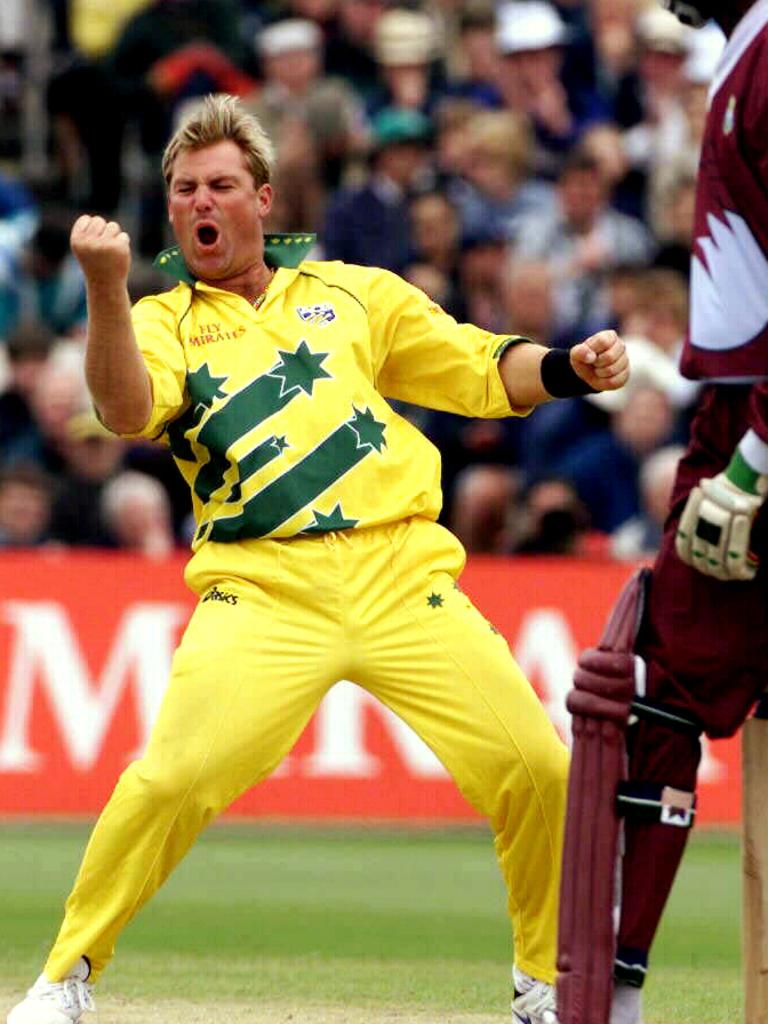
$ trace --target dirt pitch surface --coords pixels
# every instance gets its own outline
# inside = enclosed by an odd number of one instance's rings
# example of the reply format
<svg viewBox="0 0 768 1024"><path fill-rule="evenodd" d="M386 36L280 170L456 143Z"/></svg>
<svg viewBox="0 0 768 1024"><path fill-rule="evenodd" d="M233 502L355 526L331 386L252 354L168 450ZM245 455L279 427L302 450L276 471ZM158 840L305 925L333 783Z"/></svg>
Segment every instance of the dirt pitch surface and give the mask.
<svg viewBox="0 0 768 1024"><path fill-rule="evenodd" d="M97 1012L83 1015L83 1024L213 1024L220 1021L229 1024L508 1024L509 1018L502 1014L454 1014L448 1011L411 1010L406 1007L384 1009L375 1007L301 1006L285 1004L261 1004L213 1002L209 1003L166 1000L149 1003L136 1000L119 1000L115 998L104 997L98 1000ZM3 1009L10 1008L19 998L19 992L2 989L0 993Z"/></svg>

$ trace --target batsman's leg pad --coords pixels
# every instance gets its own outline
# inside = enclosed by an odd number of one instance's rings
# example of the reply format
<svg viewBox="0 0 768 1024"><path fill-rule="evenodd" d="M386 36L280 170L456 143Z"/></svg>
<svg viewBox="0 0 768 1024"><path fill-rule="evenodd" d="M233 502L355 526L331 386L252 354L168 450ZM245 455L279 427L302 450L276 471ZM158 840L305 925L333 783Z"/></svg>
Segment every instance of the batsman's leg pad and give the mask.
<svg viewBox="0 0 768 1024"><path fill-rule="evenodd" d="M642 570L629 581L611 614L598 647L582 653L567 704L572 716L573 742L562 870L558 960L558 1015L560 1024L608 1024L611 1003L613 966L616 944L614 910L617 900L616 872L619 840L619 820L616 810L617 785L627 777L626 732L635 693L636 660L633 652L642 617L649 574Z"/></svg>

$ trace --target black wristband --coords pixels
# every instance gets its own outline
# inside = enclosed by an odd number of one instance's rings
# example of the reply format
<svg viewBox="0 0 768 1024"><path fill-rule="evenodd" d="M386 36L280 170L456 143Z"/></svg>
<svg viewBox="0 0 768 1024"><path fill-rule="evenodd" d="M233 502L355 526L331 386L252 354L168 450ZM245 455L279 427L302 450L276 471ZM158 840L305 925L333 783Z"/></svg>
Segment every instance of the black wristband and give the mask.
<svg viewBox="0 0 768 1024"><path fill-rule="evenodd" d="M546 391L555 398L563 398L581 396L596 393L596 389L592 387L577 374L571 364L569 351L562 349L550 349L544 356L540 365L541 381Z"/></svg>

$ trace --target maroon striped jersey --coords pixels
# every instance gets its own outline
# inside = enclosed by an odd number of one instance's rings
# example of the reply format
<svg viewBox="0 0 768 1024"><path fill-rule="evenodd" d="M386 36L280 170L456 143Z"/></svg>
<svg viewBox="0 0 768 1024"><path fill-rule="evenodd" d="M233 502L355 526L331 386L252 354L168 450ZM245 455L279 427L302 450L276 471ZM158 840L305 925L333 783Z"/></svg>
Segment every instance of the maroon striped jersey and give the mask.
<svg viewBox="0 0 768 1024"><path fill-rule="evenodd" d="M697 188L694 242L691 269L691 298L689 335L682 355L681 370L686 376L699 379L753 380L768 379L768 0L756 0L729 38L710 89L710 102L703 140Z"/></svg>

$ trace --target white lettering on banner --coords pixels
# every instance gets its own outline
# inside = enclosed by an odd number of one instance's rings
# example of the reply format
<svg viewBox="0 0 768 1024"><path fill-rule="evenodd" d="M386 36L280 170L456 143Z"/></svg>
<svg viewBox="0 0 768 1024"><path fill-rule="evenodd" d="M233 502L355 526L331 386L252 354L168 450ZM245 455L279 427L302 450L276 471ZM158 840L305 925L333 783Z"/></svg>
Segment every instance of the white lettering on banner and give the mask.
<svg viewBox="0 0 768 1024"><path fill-rule="evenodd" d="M137 750L126 754L126 762L142 754L166 687L178 628L189 616L183 604L145 602L129 605L119 623L101 675L93 681L64 606L54 602L8 601L0 605L0 618L13 628L7 674L0 691L6 695L0 716L0 772L31 772L43 770L46 754L32 749L30 733L36 688L44 689L71 763L81 771L89 771L97 761L124 689L133 682L138 730ZM314 718L313 749L309 754L287 757L276 773L279 777L300 775L313 778L377 778L384 769L384 760L367 750L366 710L375 709L404 767L417 779L443 779L448 774L432 751L403 721L364 690L345 680L330 689ZM536 684L548 713L563 737L570 736L570 719L564 701L571 684L578 650L567 617L557 609L542 608L529 611L524 617L513 650L524 673ZM704 743L700 780L715 783L726 775L727 766L713 754L711 745Z"/></svg>
<svg viewBox="0 0 768 1024"><path fill-rule="evenodd" d="M6 701L0 734L0 770L29 772L41 769L45 756L32 750L29 739L35 682L44 687L72 764L84 771L92 767L100 755L102 744L121 696L130 678L134 680L140 748L145 746L167 683L177 628L188 616L188 610L181 604L138 602L127 609L116 631L114 641L98 683L94 683L81 654L79 644L64 608L57 603L9 601L0 606L3 620L13 626L14 634L7 680Z"/></svg>
<svg viewBox="0 0 768 1024"><path fill-rule="evenodd" d="M359 778L371 778L381 774L382 764L380 759L366 750L364 712L367 707L372 707L380 717L394 743L402 762L412 775L419 778L445 778L447 773L433 752L413 731L408 725L364 690L347 681L341 681L326 695L315 716L315 750L303 761L302 774L312 777L341 776Z"/></svg>

